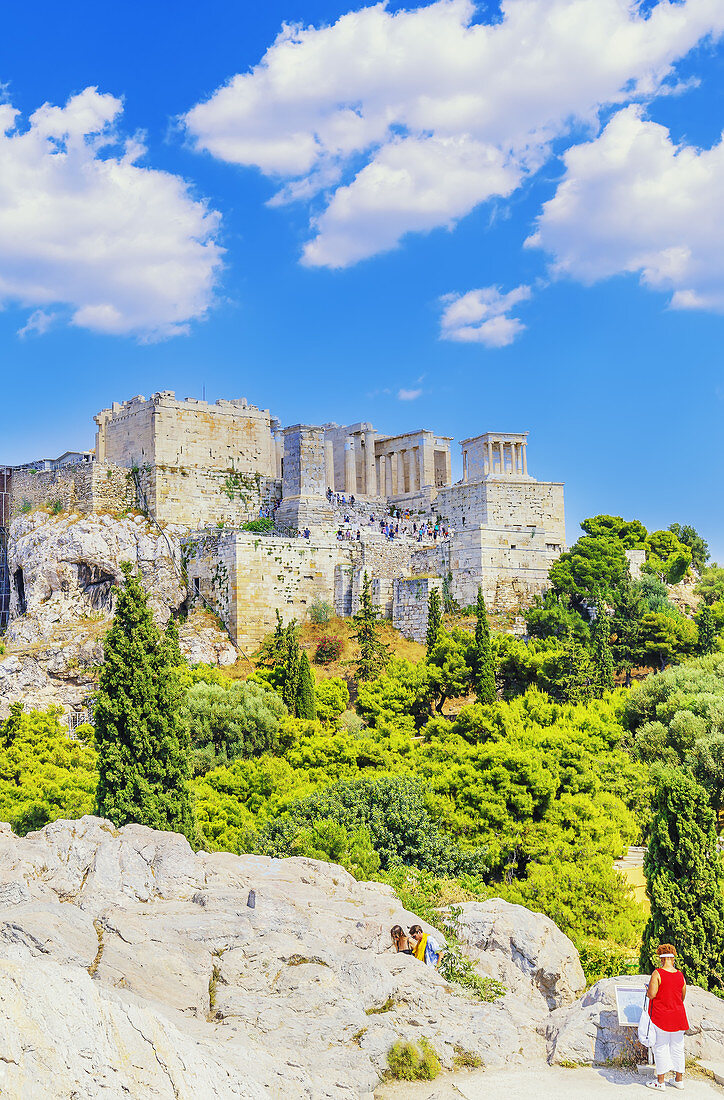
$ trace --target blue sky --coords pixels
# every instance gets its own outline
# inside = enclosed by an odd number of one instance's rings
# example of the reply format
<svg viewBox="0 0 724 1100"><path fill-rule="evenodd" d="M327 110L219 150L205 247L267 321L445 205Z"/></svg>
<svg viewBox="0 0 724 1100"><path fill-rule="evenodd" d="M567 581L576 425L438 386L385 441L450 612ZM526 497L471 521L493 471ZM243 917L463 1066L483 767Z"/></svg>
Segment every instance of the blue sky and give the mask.
<svg viewBox="0 0 724 1100"><path fill-rule="evenodd" d="M429 427L459 439L488 430L529 430L529 472L565 483L569 541L582 517L602 511L638 517L651 528L693 522L724 561L723 454L724 217L719 197L724 189L724 12L721 0L635 5L624 0L517 0L474 7L461 0L404 8L269 0L265 3L126 3L120 10L81 2L5 9L0 56L4 139L0 151L0 462L19 462L92 444L93 414L112 401L172 388L182 397L247 397L289 423L370 420L383 432ZM284 23L305 27L276 42Z"/></svg>

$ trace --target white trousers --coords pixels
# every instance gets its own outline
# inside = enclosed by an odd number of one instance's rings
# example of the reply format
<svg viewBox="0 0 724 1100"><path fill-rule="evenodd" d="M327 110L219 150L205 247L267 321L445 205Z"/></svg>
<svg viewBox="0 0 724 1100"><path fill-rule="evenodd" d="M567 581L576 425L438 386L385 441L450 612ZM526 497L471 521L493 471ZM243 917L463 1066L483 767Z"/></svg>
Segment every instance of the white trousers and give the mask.
<svg viewBox="0 0 724 1100"><path fill-rule="evenodd" d="M656 1075L663 1075L670 1071L683 1074L685 1067L684 1038L685 1031L666 1032L653 1025L656 1039L653 1050L654 1054Z"/></svg>

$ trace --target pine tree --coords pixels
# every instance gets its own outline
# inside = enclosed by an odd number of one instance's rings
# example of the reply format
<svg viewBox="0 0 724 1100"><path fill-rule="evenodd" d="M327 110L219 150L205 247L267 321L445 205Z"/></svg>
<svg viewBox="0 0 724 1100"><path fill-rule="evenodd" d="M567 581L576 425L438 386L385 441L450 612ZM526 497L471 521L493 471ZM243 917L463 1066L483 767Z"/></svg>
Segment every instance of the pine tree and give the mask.
<svg viewBox="0 0 724 1100"><path fill-rule="evenodd" d="M440 591L436 586L431 589L429 597L427 624L426 643L427 655L429 656L437 641L441 626L442 620L440 602Z"/></svg>
<svg viewBox="0 0 724 1100"><path fill-rule="evenodd" d="M117 591L117 607L105 643L105 661L101 669L94 714L98 756L97 812L119 826L132 822L158 829L183 833L193 844L196 836L189 785L189 743L178 722L179 689L174 669L179 664L178 638L173 624L164 637L154 622L141 582L129 563L122 563L123 587Z"/></svg>
<svg viewBox="0 0 724 1100"><path fill-rule="evenodd" d="M673 943L678 951L677 961L688 982L713 991L724 993L724 871L718 850L714 815L705 790L690 776L678 769L663 772L653 796L650 840L644 862L644 871L652 912L644 931L640 960L641 968L648 972L651 968L656 946L660 943Z"/></svg>
<svg viewBox="0 0 724 1100"><path fill-rule="evenodd" d="M716 631L713 616L710 607L704 603L696 616L696 620L699 634L698 643L698 647L699 653L705 655L713 652L716 648Z"/></svg>
<svg viewBox="0 0 724 1100"><path fill-rule="evenodd" d="M475 667L475 684L478 702L485 704L490 704L495 702L497 698L495 675L495 669L491 646L488 619L481 587L478 587L476 608L475 649L474 655Z"/></svg>
<svg viewBox="0 0 724 1100"><path fill-rule="evenodd" d="M599 591L595 596L596 610L596 616L591 625L591 651L595 667L595 693L599 698L607 691L614 690L614 663L610 641L611 629L609 619L605 612L605 606L602 596Z"/></svg>
<svg viewBox="0 0 724 1100"><path fill-rule="evenodd" d="M296 710L299 687L301 653L299 645L296 621L292 620L284 630L283 641L281 647L282 658L281 662L282 672L282 697L290 715L296 716Z"/></svg>
<svg viewBox="0 0 724 1100"><path fill-rule="evenodd" d="M299 674L296 701L296 717L303 719L312 720L316 719L316 706L313 675L306 652L302 652L299 665Z"/></svg>
<svg viewBox="0 0 724 1100"><path fill-rule="evenodd" d="M368 574L364 572L359 611L352 617L358 629L353 635L359 644L361 654L356 667L358 680L373 679L387 664L389 647L383 643L379 636L379 608L373 605Z"/></svg>

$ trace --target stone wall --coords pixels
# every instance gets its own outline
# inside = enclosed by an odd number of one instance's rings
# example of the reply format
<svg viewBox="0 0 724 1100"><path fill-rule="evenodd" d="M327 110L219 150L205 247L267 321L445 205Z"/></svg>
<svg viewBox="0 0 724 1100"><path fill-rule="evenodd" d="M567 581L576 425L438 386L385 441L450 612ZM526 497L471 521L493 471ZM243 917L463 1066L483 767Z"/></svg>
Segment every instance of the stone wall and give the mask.
<svg viewBox="0 0 724 1100"><path fill-rule="evenodd" d="M134 506L135 494L128 470L110 463L90 463L84 462L52 470L36 471L29 469L15 469L12 474L9 510L11 520L28 508L49 507L59 504L64 512L74 511L81 513L104 512L118 512Z"/></svg>
<svg viewBox="0 0 724 1100"><path fill-rule="evenodd" d="M462 607L476 603L478 585L482 588L487 607L492 612L505 613L521 603L526 604L549 586L548 571L557 554L546 551L546 532L538 528L522 528L517 531L506 527L480 527L457 532L451 537L449 551L449 570L452 576L451 591L453 597Z"/></svg>
<svg viewBox="0 0 724 1100"><path fill-rule="evenodd" d="M405 637L421 643L425 641L427 628L429 595L434 588L442 589L442 579L438 577L422 578L407 578L395 579L392 584L393 596L392 623Z"/></svg>
<svg viewBox="0 0 724 1100"><path fill-rule="evenodd" d="M565 546L564 484L507 477L457 485L439 491L434 507L457 530L485 524L495 527L543 528L547 535L548 544L556 548L553 556L558 556Z"/></svg>
<svg viewBox="0 0 724 1100"><path fill-rule="evenodd" d="M278 607L285 623L294 618L301 622L306 619L309 606L317 600L335 602L335 581L338 567L351 564L350 550L343 543L332 540L287 539L242 532L190 536L186 544L186 562L191 595L200 595L223 620L236 644L242 649L254 650L276 625L275 611Z"/></svg>

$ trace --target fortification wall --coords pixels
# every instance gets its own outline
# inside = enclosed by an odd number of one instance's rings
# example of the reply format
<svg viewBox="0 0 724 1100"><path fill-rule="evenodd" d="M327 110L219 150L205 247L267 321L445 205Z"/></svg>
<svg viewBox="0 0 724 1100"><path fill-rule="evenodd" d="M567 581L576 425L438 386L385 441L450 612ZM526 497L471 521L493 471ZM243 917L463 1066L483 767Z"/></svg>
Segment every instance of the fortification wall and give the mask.
<svg viewBox="0 0 724 1100"><path fill-rule="evenodd" d="M279 608L285 623L294 618L301 622L306 619L309 606L317 600L332 602L335 597L335 575L338 567L350 564L350 553L341 542L329 540L284 539L272 536L256 536L251 533L236 532L228 534L210 534L192 537L186 542L187 568L191 595L199 594L222 618L236 644L242 649L254 650L276 625L275 609Z"/></svg>
<svg viewBox="0 0 724 1100"><path fill-rule="evenodd" d="M457 530L487 524L493 527L542 527L549 536L548 543L558 547L555 556L559 554L565 545L564 484L535 481L531 479L519 479L507 477L457 485L439 491L436 503L437 510Z"/></svg>
<svg viewBox="0 0 724 1100"><path fill-rule="evenodd" d="M517 532L506 527L480 527L454 533L450 541L449 563L452 576L451 591L453 597L462 607L476 603L478 585L481 586L488 609L496 613L506 613L521 603L526 604L549 586L548 569L557 555L546 551L546 532L536 528L524 528Z"/></svg>
<svg viewBox="0 0 724 1100"><path fill-rule="evenodd" d="M10 520L30 508L61 506L63 511L75 511L81 513L121 511L135 505L135 494L128 469L109 463L88 463L84 462L51 470L36 471L28 469L13 469L9 499L9 516Z"/></svg>
<svg viewBox="0 0 724 1100"><path fill-rule="evenodd" d="M393 594L392 623L405 637L422 643L426 639L429 597L432 589L442 589L442 580L437 577L429 578L405 578L393 580Z"/></svg>

